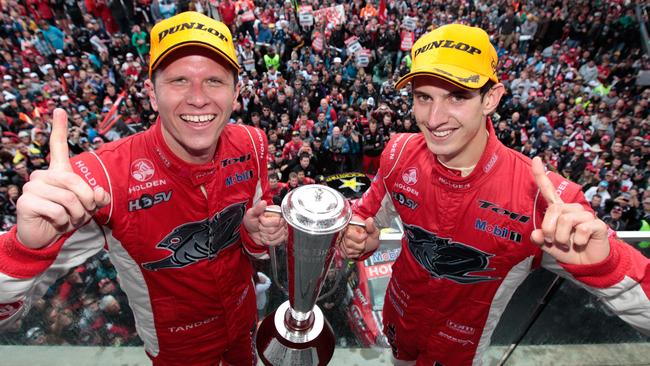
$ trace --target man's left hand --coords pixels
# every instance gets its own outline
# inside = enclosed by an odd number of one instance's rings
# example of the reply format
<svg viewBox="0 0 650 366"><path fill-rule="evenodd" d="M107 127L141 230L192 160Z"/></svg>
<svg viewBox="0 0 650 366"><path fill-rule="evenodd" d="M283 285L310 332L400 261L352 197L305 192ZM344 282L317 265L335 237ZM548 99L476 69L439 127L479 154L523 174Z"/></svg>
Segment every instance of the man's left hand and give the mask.
<svg viewBox="0 0 650 366"><path fill-rule="evenodd" d="M539 190L548 205L541 227L533 231L531 235L531 241L539 246L547 253L562 263L571 264L581 264L585 265L599 263L608 257L610 249L608 237L608 226L601 220L595 217L594 213L588 211L578 203L564 203L556 192L556 188L546 174L541 159L537 157L532 161L532 173Z"/></svg>
<svg viewBox="0 0 650 366"><path fill-rule="evenodd" d="M286 242L288 234L286 222L280 214L265 212L267 205L265 201L260 201L253 207L247 210L243 220L244 225L250 236L256 244L261 245L277 246Z"/></svg>

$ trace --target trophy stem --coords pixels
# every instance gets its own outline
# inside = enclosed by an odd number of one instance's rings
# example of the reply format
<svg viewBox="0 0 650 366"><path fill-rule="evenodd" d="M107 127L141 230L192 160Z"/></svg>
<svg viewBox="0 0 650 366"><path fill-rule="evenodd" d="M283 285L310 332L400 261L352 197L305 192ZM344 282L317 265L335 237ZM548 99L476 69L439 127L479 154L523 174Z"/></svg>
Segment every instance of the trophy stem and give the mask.
<svg viewBox="0 0 650 366"><path fill-rule="evenodd" d="M259 326L256 338L256 346L261 362L267 366L326 366L332 358L335 346L335 338L332 328L322 314L321 310L316 305L307 320L302 322L298 325L306 329L296 329L292 323L297 321L291 317L289 301L287 301L263 320Z"/></svg>
<svg viewBox="0 0 650 366"><path fill-rule="evenodd" d="M305 313L296 311L290 307L285 313L284 321L286 326L290 329L296 331L307 331L313 327L315 318L312 311Z"/></svg>

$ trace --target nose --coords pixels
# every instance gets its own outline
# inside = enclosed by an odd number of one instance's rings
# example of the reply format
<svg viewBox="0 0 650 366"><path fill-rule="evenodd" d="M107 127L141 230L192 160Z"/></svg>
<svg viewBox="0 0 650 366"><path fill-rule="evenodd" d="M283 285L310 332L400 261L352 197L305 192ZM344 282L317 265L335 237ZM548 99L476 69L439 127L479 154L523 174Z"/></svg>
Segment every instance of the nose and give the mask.
<svg viewBox="0 0 650 366"><path fill-rule="evenodd" d="M195 107L200 108L205 106L210 103L210 99L206 93L203 84L200 82L193 82L191 87L187 91L188 94L186 98L187 103Z"/></svg>
<svg viewBox="0 0 650 366"><path fill-rule="evenodd" d="M441 125L447 122L448 118L447 111L445 107L441 101L433 100L429 105L428 114L426 117L427 127L430 129L435 130Z"/></svg>

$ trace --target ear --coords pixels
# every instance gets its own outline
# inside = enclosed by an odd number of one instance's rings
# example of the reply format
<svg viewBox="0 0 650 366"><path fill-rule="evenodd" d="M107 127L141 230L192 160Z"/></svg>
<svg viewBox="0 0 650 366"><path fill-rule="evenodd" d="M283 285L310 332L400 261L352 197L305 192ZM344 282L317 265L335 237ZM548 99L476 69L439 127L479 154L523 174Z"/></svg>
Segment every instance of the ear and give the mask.
<svg viewBox="0 0 650 366"><path fill-rule="evenodd" d="M153 83L151 79L147 79L144 83L145 88L147 93L153 110L157 112L158 112L158 108L156 96Z"/></svg>
<svg viewBox="0 0 650 366"><path fill-rule="evenodd" d="M498 83L491 88L486 94L483 98L483 115L487 116L494 112L498 106L502 97L505 92L505 88L502 83Z"/></svg>
<svg viewBox="0 0 650 366"><path fill-rule="evenodd" d="M235 111L238 106L239 105L238 98L240 91L240 85L237 78L235 78L235 88L232 104L233 111L234 109Z"/></svg>

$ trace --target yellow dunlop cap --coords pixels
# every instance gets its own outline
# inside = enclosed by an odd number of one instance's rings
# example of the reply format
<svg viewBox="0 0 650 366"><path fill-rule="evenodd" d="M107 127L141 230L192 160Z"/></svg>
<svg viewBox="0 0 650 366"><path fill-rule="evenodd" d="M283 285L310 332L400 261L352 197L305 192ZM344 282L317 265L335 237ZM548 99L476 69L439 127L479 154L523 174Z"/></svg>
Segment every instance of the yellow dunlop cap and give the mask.
<svg viewBox="0 0 650 366"><path fill-rule="evenodd" d="M420 37L415 43L411 51L412 65L411 71L397 81L395 88L399 89L403 87L414 77L418 75L429 75L440 77L461 87L468 89L477 89L483 86L489 79L497 83L499 82L496 73L498 58L496 51L485 31L479 28L458 24L450 24L438 28Z"/></svg>
<svg viewBox="0 0 650 366"><path fill-rule="evenodd" d="M187 11L161 21L154 26L151 31L151 42L150 53L149 74L150 78L152 73L160 64L164 58L174 50L187 46L201 46L213 51L223 58L239 72L240 67L237 59L231 33L226 25L200 13Z"/></svg>

